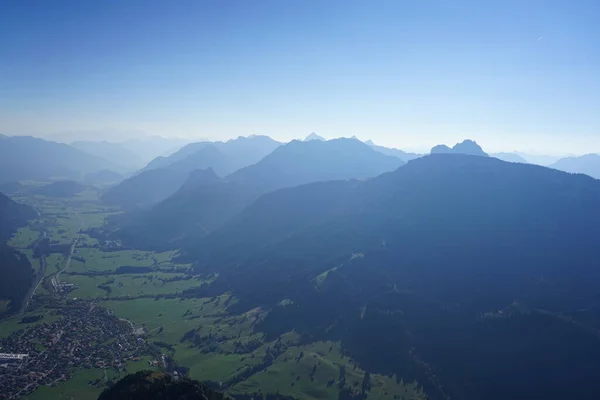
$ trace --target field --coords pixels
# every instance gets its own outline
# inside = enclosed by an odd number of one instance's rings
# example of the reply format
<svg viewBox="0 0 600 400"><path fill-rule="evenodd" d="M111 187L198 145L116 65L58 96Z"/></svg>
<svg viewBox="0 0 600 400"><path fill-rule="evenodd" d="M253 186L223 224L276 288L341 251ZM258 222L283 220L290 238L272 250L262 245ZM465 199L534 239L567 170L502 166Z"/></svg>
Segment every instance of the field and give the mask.
<svg viewBox="0 0 600 400"><path fill-rule="evenodd" d="M42 319L34 324L50 321L58 317L55 312L44 307L44 302L53 299L89 299L110 310L116 317L129 321L136 329L143 328L145 340L157 345L194 379L223 383L231 395L257 392L282 394L300 399L337 399L341 387L359 392L366 373L345 355L339 342L300 343L298 333L289 332L274 340L268 341L254 327L267 315L268 310L254 309L241 314L232 314L227 307L237 300L227 293L211 298L191 298L183 295L184 290L210 284L211 279L194 275L191 266L174 264L175 252L154 253L150 251L109 249L85 233L88 228L102 226L106 217L119 211L102 206L92 191L72 199L60 200L37 197L20 199L33 205L41 215L27 227L20 229L11 241L11 245L24 250L34 266L39 262L33 258L32 246L44 232L58 250L47 256L43 283L35 293L32 311L0 323L0 338L32 324L19 324L22 317L42 315ZM110 369L74 369L73 377L64 382L56 382L54 387L41 387L26 399L96 399L106 381L119 379L125 373ZM394 377L371 374L368 398L416 400L424 398L418 386L398 380ZM60 282L75 285L74 289L66 293L56 294L50 282L60 272ZM135 363L128 363L126 370L132 372L149 367L147 358ZM71 244L75 241L76 245L67 268ZM89 382L99 380L100 386L91 386Z"/></svg>

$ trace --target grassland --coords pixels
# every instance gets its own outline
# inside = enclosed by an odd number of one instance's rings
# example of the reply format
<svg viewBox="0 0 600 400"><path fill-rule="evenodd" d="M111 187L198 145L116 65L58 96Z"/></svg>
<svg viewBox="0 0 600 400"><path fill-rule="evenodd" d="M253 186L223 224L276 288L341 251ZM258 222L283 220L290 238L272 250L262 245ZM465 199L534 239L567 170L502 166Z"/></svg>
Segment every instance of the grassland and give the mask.
<svg viewBox="0 0 600 400"><path fill-rule="evenodd" d="M25 397L26 400L63 400L67 399L78 400L96 400L104 388L102 385L109 381L114 382L131 373L146 369L153 369L148 367L148 359L144 358L139 361L128 363L125 371L118 372L113 369L104 369L96 368L75 370L73 376L68 380L64 382L59 382L55 387L45 386L40 388L30 395ZM89 382L100 381L100 385L92 386Z"/></svg>

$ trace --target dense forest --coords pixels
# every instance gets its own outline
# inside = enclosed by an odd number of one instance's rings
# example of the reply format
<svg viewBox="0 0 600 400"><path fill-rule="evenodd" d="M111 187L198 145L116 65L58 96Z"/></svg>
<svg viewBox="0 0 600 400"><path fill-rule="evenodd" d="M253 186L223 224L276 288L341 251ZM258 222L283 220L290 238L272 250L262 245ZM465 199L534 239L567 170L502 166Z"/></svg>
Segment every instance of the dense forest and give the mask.
<svg viewBox="0 0 600 400"><path fill-rule="evenodd" d="M6 242L18 227L25 225L27 221L35 216L35 212L32 208L17 203L0 193L0 300L9 300L7 312L18 310L25 296L28 291L34 277L34 272L28 259L22 254L7 245Z"/></svg>

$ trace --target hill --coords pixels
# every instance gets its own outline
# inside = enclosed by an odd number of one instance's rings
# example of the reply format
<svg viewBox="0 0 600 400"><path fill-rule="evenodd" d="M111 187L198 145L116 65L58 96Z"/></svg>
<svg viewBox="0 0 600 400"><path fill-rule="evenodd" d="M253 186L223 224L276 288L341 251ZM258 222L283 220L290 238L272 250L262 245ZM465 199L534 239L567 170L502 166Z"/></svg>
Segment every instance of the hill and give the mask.
<svg viewBox="0 0 600 400"><path fill-rule="evenodd" d="M109 161L93 155L88 154L80 150L65 144L48 141L37 138L25 136L17 136L13 137L5 136L0 139L0 183L28 180L46 181L55 178L79 180L84 174L114 167Z"/></svg>
<svg viewBox="0 0 600 400"><path fill-rule="evenodd" d="M600 155L596 154L588 154L577 157L572 157L562 158L549 166L552 168L571 173L578 173L587 175L600 180Z"/></svg>
<svg viewBox="0 0 600 400"><path fill-rule="evenodd" d="M231 309L239 312L259 306L272 311L255 329L271 338L293 329L308 340L341 340L346 351L366 370L383 374L396 373L405 380L418 379L432 400L449 398L465 400L596 398L600 388L600 306L600 270L594 265L600 254L594 234L600 224L600 181L527 164L508 163L492 158L452 154L427 156L371 180L323 182L275 191L260 198L223 227L186 250L199 272L217 271L220 275L212 285L188 294L201 297L231 291L238 301Z"/></svg>
<svg viewBox="0 0 600 400"><path fill-rule="evenodd" d="M229 159L213 146L206 146L182 159L164 167L144 171L110 188L102 194L102 199L108 203L120 205L127 208L140 207L147 207L160 202L172 195L185 183L193 170L211 168L222 176L230 172L232 168Z"/></svg>
<svg viewBox="0 0 600 400"><path fill-rule="evenodd" d="M145 163L141 156L126 148L122 143L113 143L105 141L76 141L69 144L73 147L85 152L102 158L109 161L115 165L120 167L119 172L132 172L143 167Z"/></svg>
<svg viewBox="0 0 600 400"><path fill-rule="evenodd" d="M213 146L229 159L231 171L253 164L261 160L265 156L282 144L268 137L255 135L256 136L240 137L224 142L200 142L190 143L171 155L166 157L158 157L150 162L143 170L149 170L167 166L182 160L200 150L208 146Z"/></svg>
<svg viewBox="0 0 600 400"><path fill-rule="evenodd" d="M35 194L50 197L71 197L83 191L87 187L80 183L74 181L66 180L63 181L57 181L46 185L40 186L30 190L31 194Z"/></svg>
<svg viewBox="0 0 600 400"><path fill-rule="evenodd" d="M455 144L451 149L445 145L438 145L432 148L430 154L462 154L480 156L486 157L489 155L483 151L483 150L476 142L469 139L467 139L462 142Z"/></svg>
<svg viewBox="0 0 600 400"><path fill-rule="evenodd" d="M0 194L0 302L6 301L10 302L6 310L0 309L0 315L6 312L12 312L18 310L29 289L34 277L34 273L30 263L25 256L9 247L6 242L19 227L26 225L28 221L36 216L36 212L31 207L17 203L1 193Z"/></svg>
<svg viewBox="0 0 600 400"><path fill-rule="evenodd" d="M185 378L174 378L170 375L161 372L141 371L134 374L126 376L110 388L105 390L98 398L98 400L120 400L124 399L133 400L221 400L226 399L223 394L216 392L204 385L196 381Z"/></svg>
<svg viewBox="0 0 600 400"><path fill-rule="evenodd" d="M280 147L256 164L243 168L216 182L207 185L205 181L198 185L190 183L173 195L148 211L121 221L121 230L117 233L128 243L134 243L141 247L176 246L183 242L196 240L217 228L262 194L282 188L306 184L311 182L358 178L369 178L398 168L404 163L396 157L384 156L358 140L346 139L337 139L328 141L294 141Z"/></svg>

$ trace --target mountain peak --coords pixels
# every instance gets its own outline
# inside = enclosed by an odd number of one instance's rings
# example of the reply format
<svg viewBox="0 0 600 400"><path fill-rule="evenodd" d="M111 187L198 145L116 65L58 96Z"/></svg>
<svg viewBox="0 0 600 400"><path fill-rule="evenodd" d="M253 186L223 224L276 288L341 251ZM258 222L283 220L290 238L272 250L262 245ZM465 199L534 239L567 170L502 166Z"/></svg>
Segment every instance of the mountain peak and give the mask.
<svg viewBox="0 0 600 400"><path fill-rule="evenodd" d="M326 141L326 139L318 135L314 132L313 132L305 138L304 141L309 141L313 140Z"/></svg>
<svg viewBox="0 0 600 400"><path fill-rule="evenodd" d="M450 153L455 154L461 154L474 155L479 156L488 157L488 154L484 152L482 148L474 141L469 139L465 139L465 140L461 142L456 144L451 148L449 146L441 144L436 146L431 149L431 154L446 154Z"/></svg>
<svg viewBox="0 0 600 400"><path fill-rule="evenodd" d="M432 154L443 154L452 153L452 149L446 145L440 144L442 145L437 145L432 148L430 152Z"/></svg>
<svg viewBox="0 0 600 400"><path fill-rule="evenodd" d="M489 155L484 152L482 148L474 140L467 139L462 142L455 145L452 149L452 153L467 154L472 155L483 156L487 157Z"/></svg>

